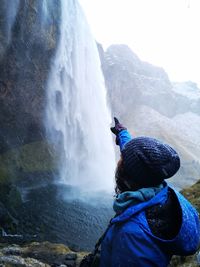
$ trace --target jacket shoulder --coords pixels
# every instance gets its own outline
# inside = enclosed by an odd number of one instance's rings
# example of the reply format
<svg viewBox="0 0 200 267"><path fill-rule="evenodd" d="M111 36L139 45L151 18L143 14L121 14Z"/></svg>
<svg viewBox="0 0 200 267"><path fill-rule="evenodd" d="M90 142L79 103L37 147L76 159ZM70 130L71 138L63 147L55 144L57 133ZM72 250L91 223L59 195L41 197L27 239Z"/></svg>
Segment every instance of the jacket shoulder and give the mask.
<svg viewBox="0 0 200 267"><path fill-rule="evenodd" d="M112 267L120 266L127 267L133 266L142 267L146 266L153 267L162 267L167 266L171 256L165 255L162 251L152 239L146 233L142 228L136 219L131 219L121 225L114 225L112 236L111 243L112 251L110 260L112 264Z"/></svg>

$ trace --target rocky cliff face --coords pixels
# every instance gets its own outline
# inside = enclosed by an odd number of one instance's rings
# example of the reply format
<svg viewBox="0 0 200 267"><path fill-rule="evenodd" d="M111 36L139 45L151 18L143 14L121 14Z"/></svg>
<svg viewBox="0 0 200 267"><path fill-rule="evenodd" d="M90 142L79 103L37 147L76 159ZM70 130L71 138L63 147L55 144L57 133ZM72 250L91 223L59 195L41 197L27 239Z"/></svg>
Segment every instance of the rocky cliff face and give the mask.
<svg viewBox="0 0 200 267"><path fill-rule="evenodd" d="M53 4L50 0L46 6L43 1L36 0L32 1L17 0L10 2L2 0L0 4L0 188L1 192L0 199L0 228L5 227L8 232L16 233L16 227L19 222L15 218L17 214L17 209L22 203L22 197L20 193L20 182L29 180L29 186L35 182L33 178L31 183L31 177L35 173L38 178L43 174L53 170L52 160L50 158L50 149L45 141L44 117L45 99L46 93L45 88L51 62L54 55L59 34L60 0Z"/></svg>
<svg viewBox="0 0 200 267"><path fill-rule="evenodd" d="M54 54L59 34L60 0L53 4L51 0L46 8L43 1L13 1L11 4L3 0L0 7L1 16L0 31L0 38L1 42L0 51L0 118L1 125L0 138L0 153L11 148L35 141L42 140L44 135L43 117L45 104L45 87L52 57Z"/></svg>
<svg viewBox="0 0 200 267"><path fill-rule="evenodd" d="M199 144L200 140L198 127L200 118L200 90L197 85L191 82L179 83L171 83L166 73L163 69L142 61L125 45L113 45L104 53L99 44L99 48L103 71L108 92L108 97L113 115L119 117L135 136L142 135L147 135L156 137L174 146L181 155L182 162L182 166L178 174L170 180L177 188L182 188L187 185L194 183L199 177L200 165L199 161L200 155L200 149Z"/></svg>
<svg viewBox="0 0 200 267"><path fill-rule="evenodd" d="M47 177L54 169L52 160L50 155L51 151L45 140L44 115L44 111L46 104L46 93L45 88L51 62L55 52L59 35L60 1L49 1L46 6L43 1L36 0L32 1L17 0L10 2L2 0L0 4L0 192L0 227L11 233L16 233L17 229L20 224L17 210L22 208L23 198L20 191L23 181L31 185L36 185L37 181L41 181L43 176Z"/></svg>

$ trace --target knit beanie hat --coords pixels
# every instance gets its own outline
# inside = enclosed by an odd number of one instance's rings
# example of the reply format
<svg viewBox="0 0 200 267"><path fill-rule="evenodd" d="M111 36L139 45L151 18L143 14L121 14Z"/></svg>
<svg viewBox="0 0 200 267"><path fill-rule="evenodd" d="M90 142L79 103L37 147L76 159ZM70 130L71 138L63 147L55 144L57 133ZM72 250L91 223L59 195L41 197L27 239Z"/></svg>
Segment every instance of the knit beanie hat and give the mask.
<svg viewBox="0 0 200 267"><path fill-rule="evenodd" d="M131 182L131 181L139 187L148 187L155 186L163 182L163 180L171 177L177 172L180 167L180 159L177 153L172 147L167 144L165 144L156 139L148 137L137 137L126 143L124 147L121 152L124 170L127 178L127 182Z"/></svg>

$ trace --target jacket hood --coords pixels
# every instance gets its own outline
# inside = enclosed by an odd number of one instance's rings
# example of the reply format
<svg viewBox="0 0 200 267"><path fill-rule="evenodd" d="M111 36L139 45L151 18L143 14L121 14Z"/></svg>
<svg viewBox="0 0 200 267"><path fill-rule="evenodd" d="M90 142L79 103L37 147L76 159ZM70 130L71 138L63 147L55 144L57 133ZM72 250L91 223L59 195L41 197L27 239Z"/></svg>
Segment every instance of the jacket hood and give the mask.
<svg viewBox="0 0 200 267"><path fill-rule="evenodd" d="M173 191L176 196L177 200L179 203L181 211L182 221L179 232L175 238L171 240L166 240L160 239L154 236L150 233L157 241L163 248L172 254L177 255L185 255L183 256L195 254L194 253L196 252L200 245L200 225L199 216L196 210L185 197L178 192L172 189L169 189Z"/></svg>
<svg viewBox="0 0 200 267"><path fill-rule="evenodd" d="M150 200L130 207L126 209L123 213L111 220L112 224L120 223L124 223L132 218L136 215L140 221L140 225L147 234L161 247L168 253L176 255L190 255L195 253L199 247L200 243L200 225L199 218L198 214L196 210L185 197L175 190L167 186L166 182L163 189L154 197ZM174 239L168 240L162 239L155 236L151 231L148 224L145 214L145 209L158 204L163 204L166 202L168 194L168 190L171 190L175 197L175 201L177 201L179 205L181 212L181 222L180 229L177 235Z"/></svg>

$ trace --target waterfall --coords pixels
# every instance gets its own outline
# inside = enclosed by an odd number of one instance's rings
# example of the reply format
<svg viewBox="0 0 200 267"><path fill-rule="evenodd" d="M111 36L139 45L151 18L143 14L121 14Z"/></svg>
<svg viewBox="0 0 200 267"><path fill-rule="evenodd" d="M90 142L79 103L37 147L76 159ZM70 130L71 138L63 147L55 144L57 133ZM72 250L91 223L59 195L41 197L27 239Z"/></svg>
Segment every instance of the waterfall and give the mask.
<svg viewBox="0 0 200 267"><path fill-rule="evenodd" d="M46 123L47 133L51 142L55 145L58 152L59 176L60 181L73 186L79 186L84 189L91 190L111 190L113 187L113 182L115 163L115 158L111 134L109 129L111 120L110 113L107 106L106 99L106 92L96 43L91 34L87 23L81 8L78 2L73 0L61 0L62 14L60 28L60 38L48 81L47 88L47 100Z"/></svg>

